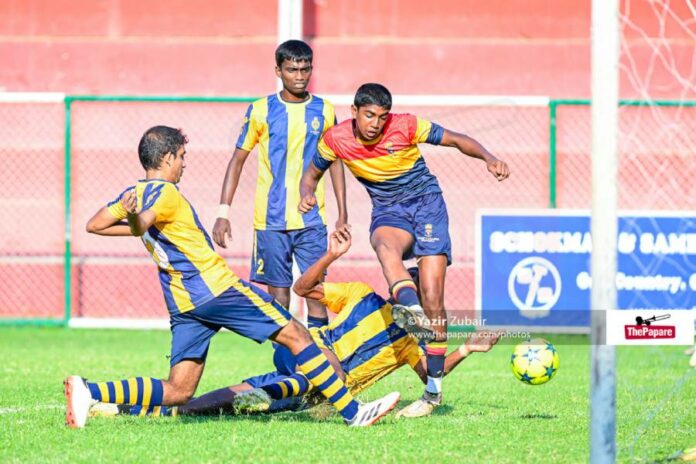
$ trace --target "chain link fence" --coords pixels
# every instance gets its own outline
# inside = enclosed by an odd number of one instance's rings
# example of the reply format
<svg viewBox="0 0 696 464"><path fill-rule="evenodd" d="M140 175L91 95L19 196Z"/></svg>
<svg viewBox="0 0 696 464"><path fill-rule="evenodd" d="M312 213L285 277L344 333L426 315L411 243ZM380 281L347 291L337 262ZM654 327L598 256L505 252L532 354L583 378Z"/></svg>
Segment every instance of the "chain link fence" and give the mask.
<svg viewBox="0 0 696 464"><path fill-rule="evenodd" d="M0 204L7 213L0 227L0 275L3 287L0 314L2 318L61 318L65 307L64 262L65 238L65 159L69 159L70 260L72 264L70 302L71 317L96 318L164 318L166 314L156 270L138 238L104 238L85 232L85 224L92 214L144 175L137 156L138 139L147 128L161 124L182 128L189 138L187 166L179 188L195 207L204 226L212 231L226 167L234 147L248 101L244 99L183 99L83 97L67 98L65 104L0 103L0 114L4 120L2 150L5 182L0 186ZM487 171L483 162L459 154L457 149L420 145L428 166L439 179L449 210L454 262L447 272L446 308L465 312L474 308L475 210L482 208L590 208L591 193L590 162L590 112L586 102L557 102L534 106L518 104L513 100L504 103L400 105L397 99L394 111L412 113L473 137L510 165L512 177L500 184ZM619 176L620 207L626 209L693 209L695 201L693 177L694 169L686 157L694 151L693 130L696 114L694 108L681 106L634 106L622 106ZM350 252L330 270L330 281L364 280L386 296L387 288L368 238L371 205L364 188L347 172L349 221L353 225L354 245ZM252 224L257 164L254 151L245 165L230 213L233 239L227 250L219 249L237 275L248 279L253 235ZM337 215L331 187L327 184L327 215L331 230ZM336 102L338 121L350 117L349 105Z"/></svg>

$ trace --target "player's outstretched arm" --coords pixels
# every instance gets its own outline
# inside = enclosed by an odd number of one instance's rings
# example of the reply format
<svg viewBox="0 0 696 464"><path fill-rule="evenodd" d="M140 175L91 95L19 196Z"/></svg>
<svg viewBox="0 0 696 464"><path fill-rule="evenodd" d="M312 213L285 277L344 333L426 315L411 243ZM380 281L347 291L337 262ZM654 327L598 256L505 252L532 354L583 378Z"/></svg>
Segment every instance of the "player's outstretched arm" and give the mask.
<svg viewBox="0 0 696 464"><path fill-rule="evenodd" d="M301 179L300 186L300 204L298 208L300 212L305 213L309 212L317 203L315 193L318 183L325 172L315 166L314 163L310 163L309 168L304 173Z"/></svg>
<svg viewBox="0 0 696 464"><path fill-rule="evenodd" d="M220 202L221 207L213 228L213 241L223 248L226 248L226 237L232 240L230 223L228 217L228 211L239 183L241 173L246 160L250 152L237 148L228 164L221 191Z"/></svg>
<svg viewBox="0 0 696 464"><path fill-rule="evenodd" d="M125 222L113 216L107 207L103 207L87 222L86 228L86 232L104 236L132 236L129 225Z"/></svg>
<svg viewBox="0 0 696 464"><path fill-rule="evenodd" d="M293 286L293 290L298 296L319 300L325 297L322 281L324 274L331 264L348 251L351 245L350 225L347 224L333 232L329 238L329 244L328 251L308 269L303 273Z"/></svg>
<svg viewBox="0 0 696 464"><path fill-rule="evenodd" d="M333 189L337 203L338 219L335 225L336 229L339 229L343 226L348 223L348 217L346 201L346 192L344 168L342 162L338 161L331 164L329 168Z"/></svg>
<svg viewBox="0 0 696 464"><path fill-rule="evenodd" d="M460 152L468 156L480 159L486 162L488 171L500 181L509 177L510 173L508 165L504 161L500 160L493 155L476 140L466 135L444 129L440 145L458 148Z"/></svg>
<svg viewBox="0 0 696 464"><path fill-rule="evenodd" d="M468 340L445 358L444 373L445 376L449 374L467 357L472 353L477 352L488 352L498 341L501 335L499 332L485 331L473 332L467 339ZM427 383L427 370L426 357L424 355L414 369L424 383Z"/></svg>

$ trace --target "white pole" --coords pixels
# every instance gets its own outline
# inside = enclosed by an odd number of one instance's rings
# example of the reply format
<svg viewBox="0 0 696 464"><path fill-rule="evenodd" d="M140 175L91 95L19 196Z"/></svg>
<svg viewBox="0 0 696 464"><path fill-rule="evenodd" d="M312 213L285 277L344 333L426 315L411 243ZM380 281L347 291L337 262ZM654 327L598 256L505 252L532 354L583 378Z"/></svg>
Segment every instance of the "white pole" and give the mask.
<svg viewBox="0 0 696 464"><path fill-rule="evenodd" d="M278 0L278 10L277 43L280 44L288 40L295 39L303 40L303 0ZM282 91L282 84L279 79L277 82L277 89Z"/></svg>
<svg viewBox="0 0 696 464"><path fill-rule="evenodd" d="M592 80L592 209L591 230L593 242L591 271L592 279L591 306L592 310L591 363L590 462L600 464L616 462L615 436L616 420L615 394L616 390L615 347L606 345L606 311L615 310L617 301L615 282L616 269L617 211L617 190L616 186L617 164L619 28L618 21L618 0L592 0Z"/></svg>
<svg viewBox="0 0 696 464"><path fill-rule="evenodd" d="M278 12L277 43L280 44L288 40L295 39L303 40L303 0L278 0ZM302 302L296 297L291 292L289 310L294 316L302 316ZM300 273L296 263L293 266L293 282L299 278ZM282 82L277 78L277 91L282 90Z"/></svg>

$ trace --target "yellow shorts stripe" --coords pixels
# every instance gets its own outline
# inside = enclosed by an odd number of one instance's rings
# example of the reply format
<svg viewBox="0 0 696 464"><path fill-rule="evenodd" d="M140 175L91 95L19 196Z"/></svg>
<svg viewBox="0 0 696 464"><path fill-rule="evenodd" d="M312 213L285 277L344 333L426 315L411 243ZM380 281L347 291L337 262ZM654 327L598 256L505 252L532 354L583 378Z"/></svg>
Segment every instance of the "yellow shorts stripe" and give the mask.
<svg viewBox="0 0 696 464"><path fill-rule="evenodd" d="M275 308L270 302L266 302L250 288L243 285L240 280L233 284L231 288L235 289L251 300L254 305L267 316L280 326L283 327L289 323L290 319Z"/></svg>

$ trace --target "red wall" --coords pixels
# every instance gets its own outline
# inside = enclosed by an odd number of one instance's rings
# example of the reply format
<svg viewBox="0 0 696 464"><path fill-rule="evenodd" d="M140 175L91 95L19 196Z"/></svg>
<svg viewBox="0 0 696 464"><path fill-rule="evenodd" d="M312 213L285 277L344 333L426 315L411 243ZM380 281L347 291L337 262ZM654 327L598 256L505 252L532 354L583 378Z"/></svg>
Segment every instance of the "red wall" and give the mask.
<svg viewBox="0 0 696 464"><path fill-rule="evenodd" d="M569 0L439 0L426 7L418 0L305 0L305 31L317 54L313 90L325 93L351 93L363 81L382 81L396 93L524 94L540 94L558 97L585 97L589 95L589 65L590 1ZM119 0L96 2L92 0L5 0L0 3L0 87L15 91L63 91L72 93L261 95L275 88L272 57L276 42L277 0L259 0L251 2L217 0L150 2ZM639 68L647 69L652 53L643 38L657 35L659 8L646 2L631 1L622 7L631 20L624 29L626 49L625 64L636 63ZM666 15L663 48L688 78L695 38ZM624 78L622 88L623 96L639 96L641 88L648 88L654 97L680 96L682 87L659 59L650 81L636 83ZM677 17L692 17L681 1L670 6Z"/></svg>

